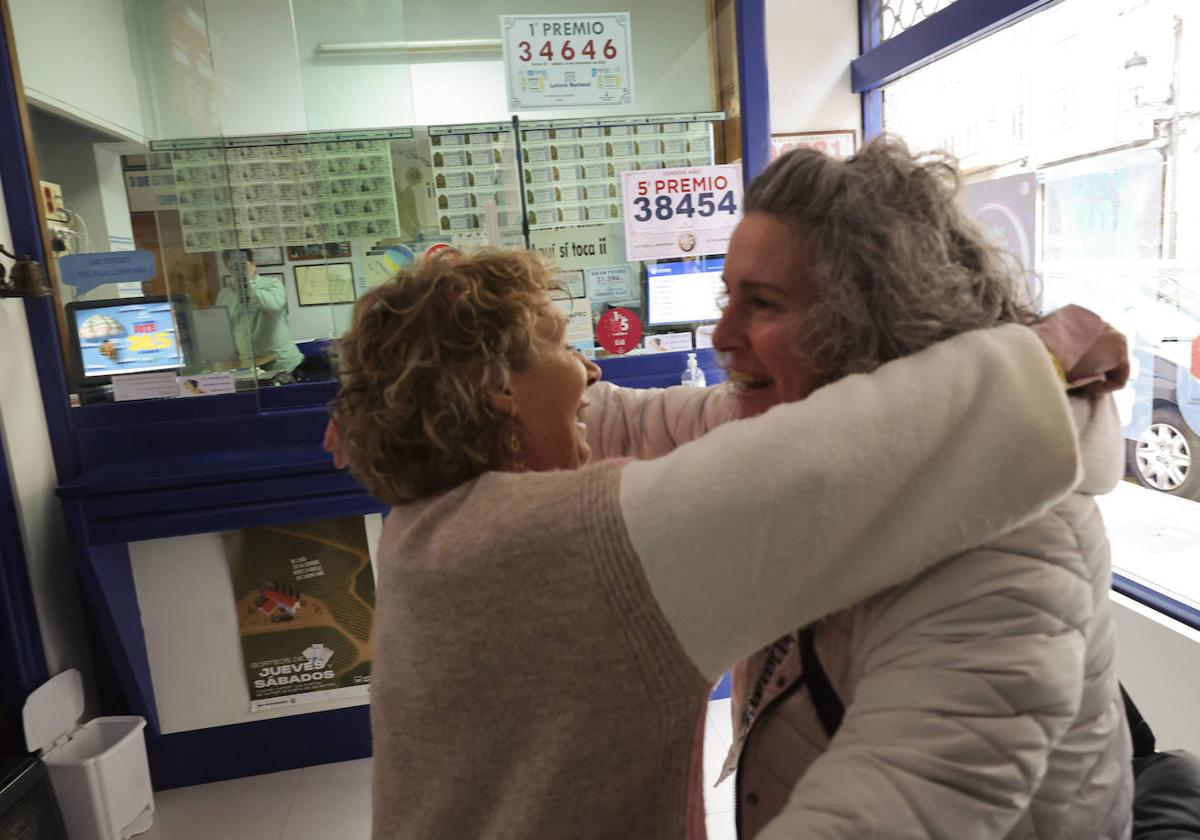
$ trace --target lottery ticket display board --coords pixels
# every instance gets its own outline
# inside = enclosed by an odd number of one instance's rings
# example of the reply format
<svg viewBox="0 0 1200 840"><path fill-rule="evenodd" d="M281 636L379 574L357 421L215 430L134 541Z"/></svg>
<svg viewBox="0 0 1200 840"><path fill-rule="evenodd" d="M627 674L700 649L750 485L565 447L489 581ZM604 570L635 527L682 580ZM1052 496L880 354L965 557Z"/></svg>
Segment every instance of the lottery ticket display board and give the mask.
<svg viewBox="0 0 1200 840"><path fill-rule="evenodd" d="M173 149L170 154L185 250L192 253L232 248L252 248L398 235L399 227L389 139L383 138L305 142L270 142L271 138L259 138L252 144L215 147Z"/></svg>
<svg viewBox="0 0 1200 840"><path fill-rule="evenodd" d="M496 225L502 228L519 227L521 210L519 196L515 188L515 146L510 125L501 123L459 126L430 127L429 136L439 231L443 234L455 235L485 229L489 213L495 213Z"/></svg>
<svg viewBox="0 0 1200 840"><path fill-rule="evenodd" d="M712 122L723 118L724 114L701 114L693 115L667 115L651 118L523 122L521 134L522 175L530 229L613 222L621 220L621 177L624 171L711 165L713 158Z"/></svg>

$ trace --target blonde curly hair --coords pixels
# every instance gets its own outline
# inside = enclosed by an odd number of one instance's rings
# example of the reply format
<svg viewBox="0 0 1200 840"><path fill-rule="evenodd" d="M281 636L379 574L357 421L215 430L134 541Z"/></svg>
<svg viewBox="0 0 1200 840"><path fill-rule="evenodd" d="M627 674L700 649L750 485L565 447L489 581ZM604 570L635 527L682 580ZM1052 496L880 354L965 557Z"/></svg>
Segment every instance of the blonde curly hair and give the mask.
<svg viewBox="0 0 1200 840"><path fill-rule="evenodd" d="M959 333L1006 323L1030 324L1038 317L1027 301L1015 260L992 244L956 202L960 182L955 160L944 152L915 156L900 140L884 135L844 162L812 150L797 149L779 158L752 182L745 196L745 213L762 212L791 225L804 242L809 259L805 269L816 300L803 319L795 337L798 353L815 369L820 386L849 374L869 371L890 360L914 353Z"/></svg>
<svg viewBox="0 0 1200 840"><path fill-rule="evenodd" d="M380 500L395 505L447 491L501 464L507 419L489 405L488 396L505 390L512 374L523 369L533 352L536 321L552 287L549 270L537 254L524 251L483 250L466 257L453 254L425 258L365 295L356 304L352 328L342 337L336 356L340 388L332 407L342 450L354 475Z"/></svg>

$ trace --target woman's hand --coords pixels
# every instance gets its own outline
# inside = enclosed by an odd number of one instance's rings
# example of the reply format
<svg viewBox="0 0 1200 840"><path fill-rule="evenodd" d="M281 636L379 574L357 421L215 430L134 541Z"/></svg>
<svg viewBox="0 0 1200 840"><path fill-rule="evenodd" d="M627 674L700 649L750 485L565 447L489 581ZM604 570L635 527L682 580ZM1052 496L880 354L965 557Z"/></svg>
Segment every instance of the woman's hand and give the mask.
<svg viewBox="0 0 1200 840"><path fill-rule="evenodd" d="M1069 305L1051 313L1031 327L1061 365L1069 390L1083 389L1090 397L1118 390L1125 386L1130 372L1127 343L1124 335L1091 311L1076 305Z"/></svg>

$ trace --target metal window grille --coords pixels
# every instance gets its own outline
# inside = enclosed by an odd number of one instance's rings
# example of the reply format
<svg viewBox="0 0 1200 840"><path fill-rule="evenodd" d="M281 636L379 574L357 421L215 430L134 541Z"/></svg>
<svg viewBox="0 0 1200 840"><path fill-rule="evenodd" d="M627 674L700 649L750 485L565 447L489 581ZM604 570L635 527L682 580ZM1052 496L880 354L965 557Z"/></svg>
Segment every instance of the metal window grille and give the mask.
<svg viewBox="0 0 1200 840"><path fill-rule="evenodd" d="M875 0L870 4L873 17L873 21L880 43L898 35L937 12L957 1L955 0Z"/></svg>

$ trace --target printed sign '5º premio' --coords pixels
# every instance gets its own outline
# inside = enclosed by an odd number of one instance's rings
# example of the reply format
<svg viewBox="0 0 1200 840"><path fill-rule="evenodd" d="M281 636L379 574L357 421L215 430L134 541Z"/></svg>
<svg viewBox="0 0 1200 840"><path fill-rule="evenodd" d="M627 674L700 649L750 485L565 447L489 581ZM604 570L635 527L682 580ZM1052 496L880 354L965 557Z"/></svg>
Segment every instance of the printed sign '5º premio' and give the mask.
<svg viewBox="0 0 1200 840"><path fill-rule="evenodd" d="M622 181L627 257L629 261L719 255L726 253L731 234L741 215L742 193L741 169L735 165L633 171L622 173Z"/></svg>

